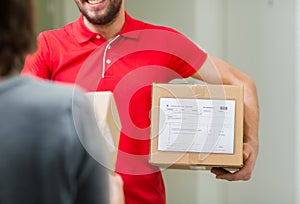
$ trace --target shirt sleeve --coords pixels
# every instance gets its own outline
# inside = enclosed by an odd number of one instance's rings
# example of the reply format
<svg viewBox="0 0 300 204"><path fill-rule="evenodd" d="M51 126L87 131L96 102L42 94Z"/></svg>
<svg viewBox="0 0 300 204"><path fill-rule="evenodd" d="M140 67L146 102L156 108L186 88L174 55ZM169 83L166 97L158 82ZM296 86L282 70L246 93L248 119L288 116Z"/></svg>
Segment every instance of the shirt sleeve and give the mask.
<svg viewBox="0 0 300 204"><path fill-rule="evenodd" d="M172 53L175 58L180 59L178 60L174 60L175 62L173 67L175 67L176 71L184 78L190 77L192 75L200 69L204 63L207 57L207 53L194 42L182 34L180 33L176 33L171 36L172 37L167 38L172 41L169 43L173 45L171 49L170 49Z"/></svg>
<svg viewBox="0 0 300 204"><path fill-rule="evenodd" d="M143 30L143 47L147 48L147 50L154 50L166 53L168 55L172 57L168 59L168 65L170 69L172 69L182 77L185 78L189 77L201 68L205 61L207 57L207 53L194 42L184 35L176 30L171 28L163 27L159 27L156 29L149 29ZM155 38L151 37L155 35Z"/></svg>
<svg viewBox="0 0 300 204"><path fill-rule="evenodd" d="M24 65L22 72L21 70L21 75L26 75L35 76L39 78L46 79L51 79L51 66L52 68L51 61L51 51L45 36L43 32L42 31L37 38L37 44L38 46L36 52L32 54L27 55Z"/></svg>

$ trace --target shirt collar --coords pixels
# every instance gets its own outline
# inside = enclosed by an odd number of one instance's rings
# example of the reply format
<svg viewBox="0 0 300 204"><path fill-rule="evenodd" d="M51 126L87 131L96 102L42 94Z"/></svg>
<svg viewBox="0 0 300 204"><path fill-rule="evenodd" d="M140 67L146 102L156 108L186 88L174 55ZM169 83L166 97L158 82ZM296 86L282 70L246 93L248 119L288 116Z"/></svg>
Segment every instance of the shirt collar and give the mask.
<svg viewBox="0 0 300 204"><path fill-rule="evenodd" d="M127 12L125 12L125 22L123 27L119 33L119 35L123 36L124 37L134 39L138 38L139 32L133 32L136 31L141 30L143 27L143 23L134 19L130 16L129 16ZM85 26L83 16L81 13L79 18L74 24L75 29L74 30L74 35L78 42L80 43L84 43L92 39L95 35L100 35L97 33L95 33L91 31Z"/></svg>
<svg viewBox="0 0 300 204"><path fill-rule="evenodd" d="M135 19L133 19L126 11L125 13L125 23L122 29L119 33L122 36L127 38L136 39L138 38L139 32L136 32L143 29L144 25L144 23Z"/></svg>
<svg viewBox="0 0 300 204"><path fill-rule="evenodd" d="M83 43L89 41L95 34L95 33L91 31L86 27L84 23L83 16L81 13L80 16L78 20L74 23L74 30L73 32L75 37L79 43Z"/></svg>

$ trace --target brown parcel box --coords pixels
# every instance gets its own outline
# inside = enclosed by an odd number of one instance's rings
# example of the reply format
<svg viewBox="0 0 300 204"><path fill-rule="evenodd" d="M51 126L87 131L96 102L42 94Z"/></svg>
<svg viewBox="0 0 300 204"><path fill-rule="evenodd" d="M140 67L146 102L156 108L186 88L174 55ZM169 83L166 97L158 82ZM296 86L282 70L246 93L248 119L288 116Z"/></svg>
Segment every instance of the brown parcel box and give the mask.
<svg viewBox="0 0 300 204"><path fill-rule="evenodd" d="M89 99L96 118L98 124L100 128L101 132L108 144L109 155L109 159L110 159L108 168L114 171L115 167L118 149L120 133L121 128L121 124L118 112L114 98L112 92L106 91L102 92L89 92L85 94Z"/></svg>
<svg viewBox="0 0 300 204"><path fill-rule="evenodd" d="M151 143L149 161L152 164L164 168L189 169L208 169L212 167L221 167L237 169L243 166L243 102L243 87L239 86L225 85L178 84L164 84L154 83L152 91L151 130ZM203 103L201 107L197 102Z"/></svg>

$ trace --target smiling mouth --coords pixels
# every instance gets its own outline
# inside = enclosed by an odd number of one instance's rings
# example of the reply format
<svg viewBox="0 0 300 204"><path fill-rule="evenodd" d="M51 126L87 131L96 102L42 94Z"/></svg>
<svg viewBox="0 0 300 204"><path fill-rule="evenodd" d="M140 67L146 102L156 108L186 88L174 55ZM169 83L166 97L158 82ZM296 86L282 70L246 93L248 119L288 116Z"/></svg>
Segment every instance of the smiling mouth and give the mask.
<svg viewBox="0 0 300 204"><path fill-rule="evenodd" d="M90 4L98 4L104 1L105 0L85 0Z"/></svg>

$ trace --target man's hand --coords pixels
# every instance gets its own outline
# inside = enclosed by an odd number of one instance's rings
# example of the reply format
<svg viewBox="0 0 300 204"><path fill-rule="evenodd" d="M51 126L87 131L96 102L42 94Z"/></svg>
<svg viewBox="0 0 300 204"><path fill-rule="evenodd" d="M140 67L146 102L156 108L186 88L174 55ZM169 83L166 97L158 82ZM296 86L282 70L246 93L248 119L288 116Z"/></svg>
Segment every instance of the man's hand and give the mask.
<svg viewBox="0 0 300 204"><path fill-rule="evenodd" d="M243 151L244 166L240 169L232 173L229 171L225 169L221 168L212 168L211 172L215 174L217 179L222 179L230 181L235 181L242 180L246 181L251 179L251 177L255 164L256 159L258 152L258 145L256 144L252 144L244 143L244 153Z"/></svg>
<svg viewBox="0 0 300 204"><path fill-rule="evenodd" d="M192 76L195 78L203 81L208 83L217 84L240 85L244 86L244 144L244 148L243 155L244 165L241 169L237 171L232 173L226 169L220 168L212 168L211 172L215 174L217 179L224 179L229 181L246 180L250 179L253 171L258 153L258 137L259 115L259 107L257 93L255 84L253 80L247 75L234 67L230 65L226 62L218 58L209 56L204 65Z"/></svg>
<svg viewBox="0 0 300 204"><path fill-rule="evenodd" d="M125 204L124 194L123 189L123 181L120 175L113 173L114 174L109 174L110 190L110 204Z"/></svg>

